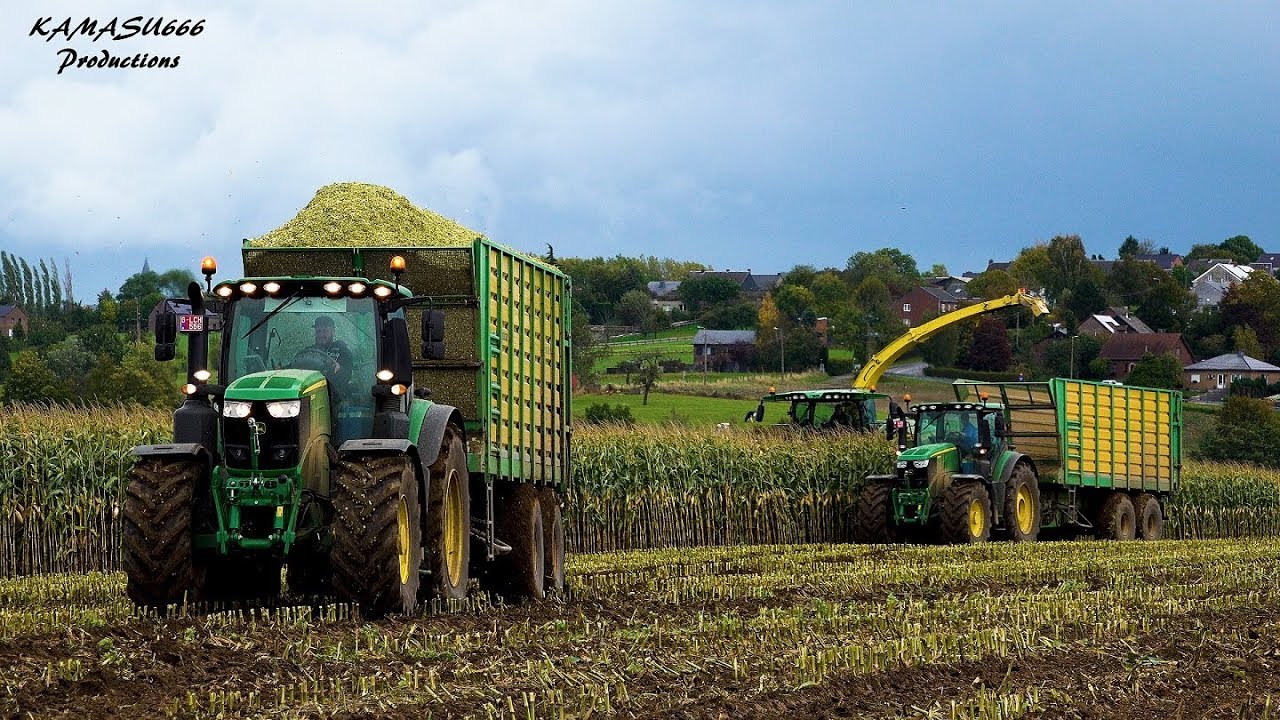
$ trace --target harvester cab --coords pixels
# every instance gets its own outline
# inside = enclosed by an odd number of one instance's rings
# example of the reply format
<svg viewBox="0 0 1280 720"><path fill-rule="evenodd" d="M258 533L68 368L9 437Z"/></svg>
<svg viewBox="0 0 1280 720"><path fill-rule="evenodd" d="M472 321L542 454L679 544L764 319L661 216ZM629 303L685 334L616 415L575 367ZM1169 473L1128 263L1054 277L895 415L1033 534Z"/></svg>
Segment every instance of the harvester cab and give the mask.
<svg viewBox="0 0 1280 720"><path fill-rule="evenodd" d="M786 415L774 423L774 427L806 431L850 432L871 432L884 426L887 413L879 410L876 404L886 405L889 396L871 391L825 389L804 391L773 392L763 397L755 410L746 414L744 421L763 422L766 412L766 403L787 403Z"/></svg>

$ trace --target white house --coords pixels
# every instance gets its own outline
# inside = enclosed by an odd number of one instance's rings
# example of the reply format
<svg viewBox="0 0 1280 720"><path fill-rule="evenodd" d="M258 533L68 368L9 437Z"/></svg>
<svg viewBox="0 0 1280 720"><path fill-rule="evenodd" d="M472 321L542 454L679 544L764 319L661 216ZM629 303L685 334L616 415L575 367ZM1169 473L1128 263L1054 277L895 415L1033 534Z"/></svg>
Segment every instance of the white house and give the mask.
<svg viewBox="0 0 1280 720"><path fill-rule="evenodd" d="M1198 307L1218 305L1229 288L1247 277L1255 268L1228 262L1220 262L1211 266L1203 273L1194 279L1192 283L1192 291L1196 295Z"/></svg>

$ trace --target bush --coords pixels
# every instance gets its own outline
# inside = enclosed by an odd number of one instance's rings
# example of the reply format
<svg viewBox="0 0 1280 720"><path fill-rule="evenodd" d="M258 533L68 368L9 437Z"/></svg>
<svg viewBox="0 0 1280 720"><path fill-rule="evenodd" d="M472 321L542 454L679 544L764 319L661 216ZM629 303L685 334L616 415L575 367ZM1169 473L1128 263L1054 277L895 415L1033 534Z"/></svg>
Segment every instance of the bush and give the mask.
<svg viewBox="0 0 1280 720"><path fill-rule="evenodd" d="M1016 382L1020 381L1019 373L1013 372L984 371L950 367L942 367L926 366L924 374L931 377L950 378L958 378L994 382Z"/></svg>
<svg viewBox="0 0 1280 720"><path fill-rule="evenodd" d="M629 406L622 404L613 405L606 403L596 403L587 407L585 414L585 421L589 424L603 424L634 425L635 421Z"/></svg>
<svg viewBox="0 0 1280 720"><path fill-rule="evenodd" d="M1269 402L1242 396L1234 396L1227 399L1218 413L1213 431L1202 439L1199 450L1202 457L1212 460L1246 462L1271 467L1280 466L1280 421Z"/></svg>
<svg viewBox="0 0 1280 720"><path fill-rule="evenodd" d="M854 371L854 362L852 358L843 358L841 359L828 359L825 366L827 374L831 376L850 374Z"/></svg>

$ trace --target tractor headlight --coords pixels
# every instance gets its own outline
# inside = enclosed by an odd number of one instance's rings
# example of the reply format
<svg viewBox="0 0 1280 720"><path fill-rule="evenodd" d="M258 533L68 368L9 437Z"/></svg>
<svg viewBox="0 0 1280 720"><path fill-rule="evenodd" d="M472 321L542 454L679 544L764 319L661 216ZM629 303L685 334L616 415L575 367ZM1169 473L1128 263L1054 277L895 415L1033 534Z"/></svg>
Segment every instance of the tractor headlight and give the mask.
<svg viewBox="0 0 1280 720"><path fill-rule="evenodd" d="M251 413L251 403L247 402L229 400L224 403L222 416L229 418L245 418Z"/></svg>
<svg viewBox="0 0 1280 720"><path fill-rule="evenodd" d="M274 418L282 419L285 418L293 418L299 416L301 400L289 400L285 401L268 402L266 406L269 414Z"/></svg>
<svg viewBox="0 0 1280 720"><path fill-rule="evenodd" d="M913 461L914 467L918 469L923 469L928 467L929 460L919 460Z"/></svg>
<svg viewBox="0 0 1280 720"><path fill-rule="evenodd" d="M909 462L905 461L898 461L895 466L899 469L903 469L907 468Z"/></svg>

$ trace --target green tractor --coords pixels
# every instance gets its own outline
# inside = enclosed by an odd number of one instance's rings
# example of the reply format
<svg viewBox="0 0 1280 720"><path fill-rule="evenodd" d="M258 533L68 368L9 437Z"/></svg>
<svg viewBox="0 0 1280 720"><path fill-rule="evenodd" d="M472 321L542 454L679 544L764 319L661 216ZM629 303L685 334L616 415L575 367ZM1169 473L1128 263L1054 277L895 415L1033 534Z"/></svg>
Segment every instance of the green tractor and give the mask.
<svg viewBox="0 0 1280 720"><path fill-rule="evenodd" d="M859 500L855 527L858 540L865 542L892 542L928 532L951 544L987 541L994 529L1020 540L1035 539L1039 531L1038 486L1033 463L1010 447L1006 439L1004 408L997 403L928 403L912 407L914 418L897 418L899 451L893 475L868 476ZM907 429L914 424L913 438Z"/></svg>
<svg viewBox="0 0 1280 720"><path fill-rule="evenodd" d="M415 278L420 287L445 286L454 292L415 296L401 282L405 258L390 258L390 279L365 270L388 253L350 248L246 253L246 267L268 272L217 285L208 296L196 284L158 320L156 358L171 361L179 332L188 338L186 399L174 415L174 443L136 447L123 510L123 558L130 597L140 605L161 608L186 601L264 600L280 595L283 569L292 595L330 595L355 603L366 617L412 612L423 599L465 597L472 577L508 597L539 598L564 583L564 532L558 486L568 479L568 279L556 270L478 238L472 247L405 249L422 263ZM217 363L209 364L209 333L222 331ZM315 277L304 273L329 265L349 272ZM451 347L446 348L446 315L450 318ZM524 412L537 396L539 412ZM216 269L206 258L206 278Z"/></svg>

